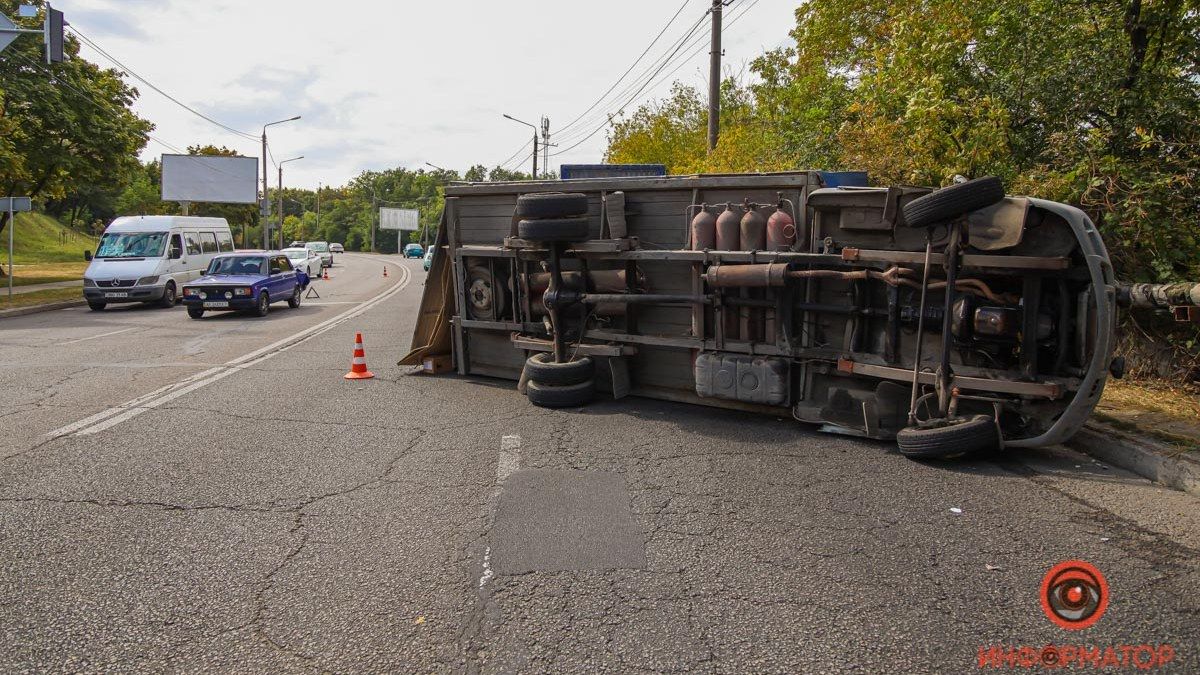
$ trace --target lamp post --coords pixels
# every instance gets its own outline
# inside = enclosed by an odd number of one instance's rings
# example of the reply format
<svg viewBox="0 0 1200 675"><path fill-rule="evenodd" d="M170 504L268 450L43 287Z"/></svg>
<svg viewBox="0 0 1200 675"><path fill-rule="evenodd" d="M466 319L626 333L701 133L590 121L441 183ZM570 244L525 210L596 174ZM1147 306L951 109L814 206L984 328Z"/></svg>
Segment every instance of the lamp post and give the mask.
<svg viewBox="0 0 1200 675"><path fill-rule="evenodd" d="M278 188L279 210L279 239L280 249L284 248L283 237L283 229L284 211L282 185L283 164L293 161L296 161L304 158L304 156L297 156L279 162L277 167L278 173Z"/></svg>
<svg viewBox="0 0 1200 675"><path fill-rule="evenodd" d="M425 164L431 167L440 171L446 172L450 172L448 170L436 165L431 163L431 162L426 161Z"/></svg>
<svg viewBox="0 0 1200 675"><path fill-rule="evenodd" d="M537 126L513 117L507 114L502 114L503 117L512 121L520 123L533 129L533 151L532 155L533 165L533 170L532 177L535 181L537 178L538 152L538 135L539 129Z"/></svg>
<svg viewBox="0 0 1200 675"><path fill-rule="evenodd" d="M267 221L270 215L270 204L268 196L267 157L268 159L267 146L267 136L266 131L267 127L301 119L300 114L293 117L268 123L263 126L262 137L262 182L263 199L259 214L263 217L263 250L270 249L269 224Z"/></svg>
<svg viewBox="0 0 1200 675"><path fill-rule="evenodd" d="M370 225L370 238L369 236L370 250L372 253L376 252L375 240L376 238L376 221L378 214L377 201L377 190L375 184L373 183L366 186L372 192L372 211Z"/></svg>

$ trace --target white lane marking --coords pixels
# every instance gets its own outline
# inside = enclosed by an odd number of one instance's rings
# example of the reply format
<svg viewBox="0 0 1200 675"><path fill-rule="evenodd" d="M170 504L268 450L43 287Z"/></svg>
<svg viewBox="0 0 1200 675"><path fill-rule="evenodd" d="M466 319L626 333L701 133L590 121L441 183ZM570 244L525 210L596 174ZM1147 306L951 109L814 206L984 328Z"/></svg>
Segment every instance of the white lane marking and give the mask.
<svg viewBox="0 0 1200 675"><path fill-rule="evenodd" d="M483 561L483 573L479 581L479 588L482 588L495 576L490 563L490 545L485 550Z"/></svg>
<svg viewBox="0 0 1200 675"><path fill-rule="evenodd" d="M140 328L138 327L129 327L131 328L122 329L78 339L62 342L58 345L68 345L101 338L137 330Z"/></svg>
<svg viewBox="0 0 1200 675"><path fill-rule="evenodd" d="M519 435L506 435L502 437L496 472L498 486L504 482L511 474L519 470L521 438Z"/></svg>
<svg viewBox="0 0 1200 675"><path fill-rule="evenodd" d="M293 346L327 331L348 320L361 314L405 288L411 279L411 275L406 268L398 266L401 271L398 283L359 306L276 342L215 367L163 387L119 405L110 408L73 423L47 433L47 437L52 439L68 435L89 435L105 430L191 392L218 381L234 373L252 366Z"/></svg>
<svg viewBox="0 0 1200 675"><path fill-rule="evenodd" d="M493 509L494 509L504 482L520 468L520 459L521 437L517 435L506 435L501 438L500 450L498 456L496 471L496 486L493 492ZM479 588L482 589L495 575L490 563L490 546L486 546L482 564L482 574L479 581Z"/></svg>

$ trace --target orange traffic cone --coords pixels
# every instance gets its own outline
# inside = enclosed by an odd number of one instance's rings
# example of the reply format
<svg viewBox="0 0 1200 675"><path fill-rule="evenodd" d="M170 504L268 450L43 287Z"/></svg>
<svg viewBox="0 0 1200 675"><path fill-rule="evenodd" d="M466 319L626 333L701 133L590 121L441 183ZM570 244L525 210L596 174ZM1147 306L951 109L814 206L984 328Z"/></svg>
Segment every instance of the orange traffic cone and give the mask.
<svg viewBox="0 0 1200 675"><path fill-rule="evenodd" d="M373 373L367 369L361 333L356 333L355 344L350 372L344 375L344 379L369 379L374 377Z"/></svg>
<svg viewBox="0 0 1200 675"><path fill-rule="evenodd" d="M383 277L387 278L389 276L387 267L385 266L384 265L383 272Z"/></svg>
<svg viewBox="0 0 1200 675"><path fill-rule="evenodd" d="M330 280L330 279L327 268L323 268L323 275L321 278L326 281Z"/></svg>

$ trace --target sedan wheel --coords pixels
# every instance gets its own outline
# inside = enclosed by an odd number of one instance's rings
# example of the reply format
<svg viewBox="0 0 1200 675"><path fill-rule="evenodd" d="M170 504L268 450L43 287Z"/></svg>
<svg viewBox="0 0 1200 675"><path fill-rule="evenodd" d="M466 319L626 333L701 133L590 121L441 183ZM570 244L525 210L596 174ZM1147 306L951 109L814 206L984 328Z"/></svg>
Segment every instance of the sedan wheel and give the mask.
<svg viewBox="0 0 1200 675"><path fill-rule="evenodd" d="M291 298L288 299L288 303L289 307L294 309L300 307L301 301L301 288L297 285L294 289L294 291Z"/></svg>
<svg viewBox="0 0 1200 675"><path fill-rule="evenodd" d="M255 313L258 317L264 317L268 315L270 302L268 292L264 291L260 294Z"/></svg>

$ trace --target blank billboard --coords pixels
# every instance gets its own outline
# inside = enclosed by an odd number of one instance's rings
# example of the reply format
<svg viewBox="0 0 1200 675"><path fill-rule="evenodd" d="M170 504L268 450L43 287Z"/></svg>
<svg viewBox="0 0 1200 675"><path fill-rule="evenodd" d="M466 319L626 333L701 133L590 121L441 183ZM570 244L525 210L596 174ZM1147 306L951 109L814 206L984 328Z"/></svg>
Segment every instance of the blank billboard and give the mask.
<svg viewBox="0 0 1200 675"><path fill-rule="evenodd" d="M251 157L163 154L162 159L162 197L163 201L230 203L254 204L258 202L258 159Z"/></svg>
<svg viewBox="0 0 1200 675"><path fill-rule="evenodd" d="M419 229L419 211L414 209L409 209L389 208L385 207L380 209L380 229L408 231L415 231Z"/></svg>

